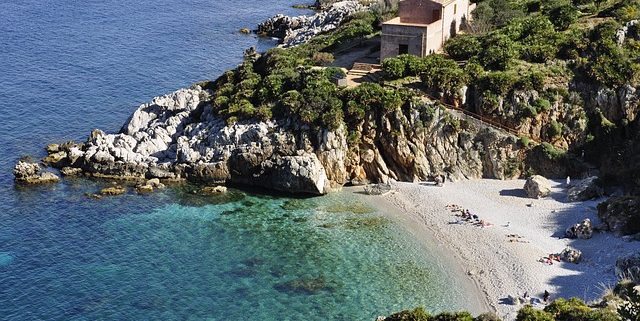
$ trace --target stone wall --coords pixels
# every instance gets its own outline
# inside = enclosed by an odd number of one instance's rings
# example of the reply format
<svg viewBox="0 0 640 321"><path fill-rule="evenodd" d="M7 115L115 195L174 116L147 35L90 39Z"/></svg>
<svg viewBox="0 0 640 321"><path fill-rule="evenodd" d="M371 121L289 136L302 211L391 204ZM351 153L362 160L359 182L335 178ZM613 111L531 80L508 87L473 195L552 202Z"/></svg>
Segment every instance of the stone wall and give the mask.
<svg viewBox="0 0 640 321"><path fill-rule="evenodd" d="M409 52L407 53L418 56L424 56L426 52L423 46L423 42L426 37L428 31L426 27L409 26L389 24L384 24L382 28L381 55L381 61L389 57L393 57L398 55L399 45L402 44L408 45Z"/></svg>

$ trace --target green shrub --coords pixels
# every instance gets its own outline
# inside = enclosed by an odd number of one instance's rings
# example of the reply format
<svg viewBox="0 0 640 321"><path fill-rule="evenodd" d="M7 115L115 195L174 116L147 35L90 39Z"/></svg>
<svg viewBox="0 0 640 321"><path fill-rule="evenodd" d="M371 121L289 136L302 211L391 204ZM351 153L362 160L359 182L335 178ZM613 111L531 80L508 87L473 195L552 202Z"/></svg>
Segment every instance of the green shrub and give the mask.
<svg viewBox="0 0 640 321"><path fill-rule="evenodd" d="M538 98L532 103L532 107L534 107L537 112L545 112L550 110L551 108L551 103L549 100L542 98Z"/></svg>
<svg viewBox="0 0 640 321"><path fill-rule="evenodd" d="M487 313L483 313L477 316L474 320L475 321L502 321L495 313L491 313L489 312Z"/></svg>
<svg viewBox="0 0 640 321"><path fill-rule="evenodd" d="M547 133L550 138L555 138L561 136L563 129L561 124L554 120L552 120L547 130Z"/></svg>
<svg viewBox="0 0 640 321"><path fill-rule="evenodd" d="M384 319L384 321L430 321L430 315L426 312L424 308L419 307L412 310L405 310L391 315Z"/></svg>
<svg viewBox="0 0 640 321"><path fill-rule="evenodd" d="M430 319L433 321L473 321L474 319L473 317L470 313L466 312L457 312L453 313L449 312L445 312L437 315Z"/></svg>
<svg viewBox="0 0 640 321"><path fill-rule="evenodd" d="M579 321L586 320L587 316L590 314L591 310L584 302L579 299L575 298L567 300L563 298L555 300L545 307L544 311L548 312L550 314L554 317L556 321Z"/></svg>
<svg viewBox="0 0 640 321"><path fill-rule="evenodd" d="M481 43L478 36L472 35L460 35L451 38L444 44L444 51L452 58L456 60L467 60L477 55L481 52L482 48Z"/></svg>
<svg viewBox="0 0 640 321"><path fill-rule="evenodd" d="M316 65L321 65L319 66L326 65L332 63L335 59L333 54L332 53L324 52L316 52L318 53L314 53L311 59Z"/></svg>
<svg viewBox="0 0 640 321"><path fill-rule="evenodd" d="M626 303L619 306L617 311L623 321L636 321L640 319L640 294L637 290L633 289L627 294L628 299Z"/></svg>
<svg viewBox="0 0 640 321"><path fill-rule="evenodd" d="M441 55L434 55L436 54L427 56L424 60L425 64L423 73L421 75L421 79L426 87L433 91L442 92L448 96L455 96L460 88L466 83L466 75L456 62Z"/></svg>
<svg viewBox="0 0 640 321"><path fill-rule="evenodd" d="M406 55L401 55L397 57L399 59L404 62L405 66L404 75L402 76L416 76L423 72L425 65L425 60L422 58L414 55L404 54Z"/></svg>
<svg viewBox="0 0 640 321"><path fill-rule="evenodd" d="M546 142L544 142L538 147L535 148L541 148L542 152L545 157L546 158L553 161L557 161L562 159L566 157L566 151L557 148L550 144Z"/></svg>
<svg viewBox="0 0 640 321"><path fill-rule="evenodd" d="M519 310L515 321L554 321L553 317L547 312L535 309L532 306L528 305Z"/></svg>
<svg viewBox="0 0 640 321"><path fill-rule="evenodd" d="M528 148L531 144L531 139L525 136L520 136L519 138L519 142L524 148Z"/></svg>
<svg viewBox="0 0 640 321"><path fill-rule="evenodd" d="M567 4L568 5L563 5L555 8L551 11L549 15L551 19L557 30L568 30L569 26L577 21L578 17L578 11L573 5Z"/></svg>
<svg viewBox="0 0 640 321"><path fill-rule="evenodd" d="M382 63L382 69L384 73L386 79L392 79L390 80L402 78L405 74L406 65L405 62L397 58L394 57L390 58L386 58Z"/></svg>
<svg viewBox="0 0 640 321"><path fill-rule="evenodd" d="M492 33L483 41L483 49L480 55L480 60L486 68L497 70L503 70L507 69L515 58L519 56L519 51L518 44L512 40L509 36L501 33Z"/></svg>
<svg viewBox="0 0 640 321"><path fill-rule="evenodd" d="M504 96L510 92L515 84L518 80L515 74L510 72L497 71L488 73L478 80L478 84L479 88L483 91L488 91L496 95L500 96Z"/></svg>

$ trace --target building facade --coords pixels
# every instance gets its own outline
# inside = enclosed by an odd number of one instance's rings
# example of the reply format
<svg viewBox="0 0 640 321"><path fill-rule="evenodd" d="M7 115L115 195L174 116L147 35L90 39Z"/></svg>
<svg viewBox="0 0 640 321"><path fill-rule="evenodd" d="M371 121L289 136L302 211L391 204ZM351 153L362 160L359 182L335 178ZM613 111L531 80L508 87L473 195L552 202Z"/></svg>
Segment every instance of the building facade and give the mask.
<svg viewBox="0 0 640 321"><path fill-rule="evenodd" d="M464 21L470 19L471 10L475 9L475 4L470 4L468 0L400 0L399 5L399 16L384 23L382 27L381 46L381 60L403 54L410 54L422 57L440 50L445 41L456 34Z"/></svg>

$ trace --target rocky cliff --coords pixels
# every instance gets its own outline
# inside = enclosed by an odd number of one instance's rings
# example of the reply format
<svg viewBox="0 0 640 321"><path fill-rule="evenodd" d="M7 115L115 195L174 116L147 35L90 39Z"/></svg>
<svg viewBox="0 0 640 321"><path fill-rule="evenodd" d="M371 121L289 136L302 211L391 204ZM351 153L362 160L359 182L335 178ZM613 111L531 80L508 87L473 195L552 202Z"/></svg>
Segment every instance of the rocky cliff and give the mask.
<svg viewBox="0 0 640 321"><path fill-rule="evenodd" d="M390 113L370 113L354 128L347 129L343 126L334 131L313 128L288 119L269 121L244 121L230 125L213 114L210 102L211 93L197 86L152 99L150 103L141 105L124 125L119 133L109 134L95 129L83 144L66 144L51 150L45 162L62 169L64 173L82 173L92 176L139 180L147 178L180 179L206 183L248 185L295 193L322 194L348 183L358 184L370 181L386 181L390 178L406 181L426 180L435 175L447 175L452 179L490 177L509 178L521 174L511 163L523 156L516 138L426 103L404 108ZM347 135L358 137L347 142Z"/></svg>

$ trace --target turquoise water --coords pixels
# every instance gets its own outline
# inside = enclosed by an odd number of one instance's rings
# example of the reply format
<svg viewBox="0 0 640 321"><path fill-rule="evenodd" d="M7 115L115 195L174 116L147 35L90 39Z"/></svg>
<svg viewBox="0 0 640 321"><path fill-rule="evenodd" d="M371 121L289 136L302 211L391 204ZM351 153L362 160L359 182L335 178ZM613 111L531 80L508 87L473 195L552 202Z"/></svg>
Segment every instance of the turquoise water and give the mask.
<svg viewBox="0 0 640 321"><path fill-rule="evenodd" d="M0 0L0 112L0 146L4 152L0 162L0 320L372 320L377 315L419 305L435 310L464 308L458 285L403 228L380 213L375 212L354 195L343 193L320 198L294 199L236 191L220 197L203 197L189 193L194 187L176 187L146 196L128 195L94 201L84 195L111 183L79 179L56 185L27 188L14 186L10 170L21 155L42 156L44 144L70 139L83 140L93 127L115 132L137 105L155 96L204 79L211 79L240 62L243 49L253 46L266 50L274 41L238 34L238 28L249 27L276 13L304 13L289 7L297 1L281 0L265 1L195 0L178 1L158 0L91 0L82 2L58 0Z"/></svg>
<svg viewBox="0 0 640 321"><path fill-rule="evenodd" d="M422 304L435 311L463 307L459 285L433 264L428 252L408 236L402 227L349 193L336 193L323 198L294 199L243 192L234 190L224 196L204 197L191 194L192 187L178 187L148 196L131 195L100 200L90 200L81 194L89 187L83 180L45 192L46 199L23 198L24 206L44 204L65 205L51 211L16 213L17 217L3 216L1 247L11 256L7 264L6 253L0 256L0 277L2 281L0 314L9 320L373 320L375 316Z"/></svg>

